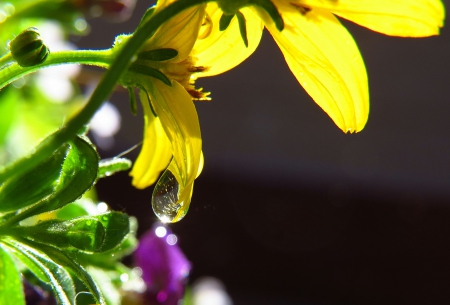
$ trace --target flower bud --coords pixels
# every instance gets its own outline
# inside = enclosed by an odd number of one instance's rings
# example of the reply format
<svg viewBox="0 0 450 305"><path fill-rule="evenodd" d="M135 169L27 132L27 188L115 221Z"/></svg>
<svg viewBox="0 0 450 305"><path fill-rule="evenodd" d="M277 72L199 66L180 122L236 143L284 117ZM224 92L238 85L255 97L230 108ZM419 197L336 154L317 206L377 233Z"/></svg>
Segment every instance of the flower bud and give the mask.
<svg viewBox="0 0 450 305"><path fill-rule="evenodd" d="M9 43L9 48L13 57L17 62L20 66L25 67L37 65L45 61L50 51L47 47L43 42L37 29L35 28L28 28L22 32Z"/></svg>

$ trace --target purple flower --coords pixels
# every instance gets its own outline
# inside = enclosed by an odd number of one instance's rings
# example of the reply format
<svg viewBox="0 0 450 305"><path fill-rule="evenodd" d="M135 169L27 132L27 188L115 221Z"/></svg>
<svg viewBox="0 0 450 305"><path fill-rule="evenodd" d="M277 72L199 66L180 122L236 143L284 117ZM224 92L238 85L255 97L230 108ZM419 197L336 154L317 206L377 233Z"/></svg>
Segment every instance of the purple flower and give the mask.
<svg viewBox="0 0 450 305"><path fill-rule="evenodd" d="M147 287L145 294L146 304L177 305L179 300L183 298L186 280L190 270L191 265L177 245L177 239L176 235L171 233L170 229L162 224L158 223L140 239L140 243L134 254L135 264L142 269L142 277Z"/></svg>

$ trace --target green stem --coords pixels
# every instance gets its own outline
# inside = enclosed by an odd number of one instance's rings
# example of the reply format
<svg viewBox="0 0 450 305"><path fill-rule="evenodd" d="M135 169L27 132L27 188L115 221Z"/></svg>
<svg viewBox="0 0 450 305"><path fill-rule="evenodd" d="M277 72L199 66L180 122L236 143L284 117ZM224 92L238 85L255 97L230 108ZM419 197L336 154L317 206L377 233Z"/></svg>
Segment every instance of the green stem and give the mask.
<svg viewBox="0 0 450 305"><path fill-rule="evenodd" d="M7 85L19 78L43 68L63 64L80 64L93 65L105 68L108 68L113 59L114 54L111 48L104 50L73 50L50 53L46 60L42 63L38 65L27 67L22 67L16 63L14 63L0 70L0 90ZM0 60L0 68L1 66L1 60L3 56Z"/></svg>
<svg viewBox="0 0 450 305"><path fill-rule="evenodd" d="M9 51L8 53L1 57L0 60L0 71L2 67L8 63L14 60L11 53Z"/></svg>
<svg viewBox="0 0 450 305"><path fill-rule="evenodd" d="M186 9L212 0L179 0L171 4L159 12L154 14L148 21L141 25L120 50L86 105L76 116L57 132L48 137L36 147L36 152L32 155L21 159L5 168L0 168L0 183L17 174L22 174L36 166L50 155L64 143L74 138L79 131L87 124L100 106L108 97L124 72L131 62L133 57L141 47L156 31L159 27L170 19Z"/></svg>

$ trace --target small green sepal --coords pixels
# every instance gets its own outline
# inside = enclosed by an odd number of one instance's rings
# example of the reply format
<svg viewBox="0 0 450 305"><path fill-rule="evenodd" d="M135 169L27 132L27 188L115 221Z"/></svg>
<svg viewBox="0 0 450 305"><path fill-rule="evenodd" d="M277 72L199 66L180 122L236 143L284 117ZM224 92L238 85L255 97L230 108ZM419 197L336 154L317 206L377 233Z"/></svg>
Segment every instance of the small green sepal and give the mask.
<svg viewBox="0 0 450 305"><path fill-rule="evenodd" d="M171 81L160 71L156 69L152 68L148 66L138 64L134 64L129 67L129 71L135 73L144 75L152 77L157 79L161 81L165 84L169 86L172 86Z"/></svg>
<svg viewBox="0 0 450 305"><path fill-rule="evenodd" d="M275 24L277 28L280 32L284 29L284 22L282 18L282 17L278 11L276 6L269 0L249 0L249 5L252 5L257 6L265 10L269 15Z"/></svg>
<svg viewBox="0 0 450 305"><path fill-rule="evenodd" d="M128 93L129 93L130 103L130 110L133 115L137 115L137 103L136 94L135 96L134 88L130 86L131 87L127 87Z"/></svg>
<svg viewBox="0 0 450 305"><path fill-rule="evenodd" d="M164 61L169 60L177 56L178 55L178 51L174 49L168 48L160 48L162 49L157 49L139 52L138 55L138 59L144 60L159 61Z"/></svg>
<svg viewBox="0 0 450 305"><path fill-rule="evenodd" d="M246 27L246 21L244 16L241 12L237 12L236 16L238 20L239 28L241 36L246 47L248 48L248 41Z"/></svg>
<svg viewBox="0 0 450 305"><path fill-rule="evenodd" d="M230 15L222 14L222 15L219 22L219 30L221 31L225 31L228 27L230 25L231 21L235 15Z"/></svg>
<svg viewBox="0 0 450 305"><path fill-rule="evenodd" d="M148 20L152 16L154 12L156 7L155 6L151 6L153 7L148 8L143 16L140 21L139 26L140 26Z"/></svg>

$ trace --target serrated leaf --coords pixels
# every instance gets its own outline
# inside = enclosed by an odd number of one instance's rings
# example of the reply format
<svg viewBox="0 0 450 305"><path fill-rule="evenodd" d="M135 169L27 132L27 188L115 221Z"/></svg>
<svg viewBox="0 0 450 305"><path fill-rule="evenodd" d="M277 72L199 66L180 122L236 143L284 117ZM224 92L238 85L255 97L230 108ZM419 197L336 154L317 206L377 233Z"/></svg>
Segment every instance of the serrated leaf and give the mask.
<svg viewBox="0 0 450 305"><path fill-rule="evenodd" d="M8 212L17 210L28 206L40 201L49 196L54 192L58 179L61 174L61 168L68 151L68 146L66 145L55 152L51 157L34 169L21 176L13 177L0 186L0 212Z"/></svg>
<svg viewBox="0 0 450 305"><path fill-rule="evenodd" d="M113 158L111 159L104 159L100 161L99 165L99 169L98 178L101 178L109 176L116 173L116 172L123 171L130 169L132 165L131 161L125 158Z"/></svg>
<svg viewBox="0 0 450 305"><path fill-rule="evenodd" d="M5 250L0 243L0 304L9 304L20 305L25 304L25 300L22 285L21 277L19 272L13 260L6 249Z"/></svg>
<svg viewBox="0 0 450 305"><path fill-rule="evenodd" d="M53 247L35 243L29 242L36 248L43 252L50 257L53 261L62 266L71 270L78 279L84 283L97 302L102 305L106 304L103 296L98 286L86 270L73 259L63 252Z"/></svg>
<svg viewBox="0 0 450 305"><path fill-rule="evenodd" d="M36 247L28 245L30 242L23 243L12 239L4 240L4 244L13 249L17 252L21 252L22 256L17 256L18 260L23 256L27 257L27 261L21 261L26 265L31 262L34 266L30 271L36 268L40 269L44 275L46 281L43 281L50 285L59 304L64 305L73 305L75 298L75 291L73 282L67 271L57 262L41 251Z"/></svg>

